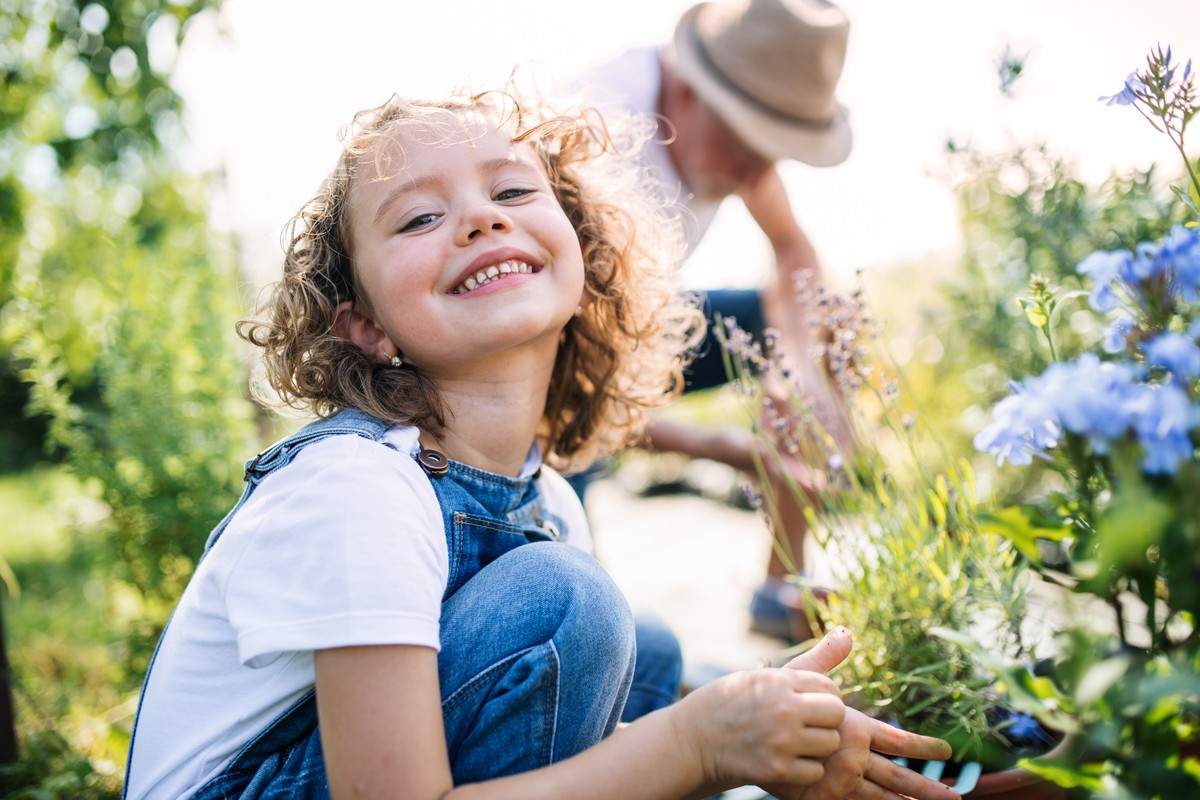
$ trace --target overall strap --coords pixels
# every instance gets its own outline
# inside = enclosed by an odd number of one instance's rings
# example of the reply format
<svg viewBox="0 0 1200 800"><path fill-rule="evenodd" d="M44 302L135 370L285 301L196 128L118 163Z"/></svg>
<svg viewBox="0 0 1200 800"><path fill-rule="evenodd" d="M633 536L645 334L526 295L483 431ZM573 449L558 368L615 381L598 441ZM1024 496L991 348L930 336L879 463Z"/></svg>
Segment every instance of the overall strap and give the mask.
<svg viewBox="0 0 1200 800"><path fill-rule="evenodd" d="M329 418L315 420L261 452L246 462L244 479L247 485L240 499L210 534L205 546L205 554L213 546L237 512L265 477L274 471L289 464L304 447L332 436L352 434L378 442L392 425L358 409L344 409Z"/></svg>

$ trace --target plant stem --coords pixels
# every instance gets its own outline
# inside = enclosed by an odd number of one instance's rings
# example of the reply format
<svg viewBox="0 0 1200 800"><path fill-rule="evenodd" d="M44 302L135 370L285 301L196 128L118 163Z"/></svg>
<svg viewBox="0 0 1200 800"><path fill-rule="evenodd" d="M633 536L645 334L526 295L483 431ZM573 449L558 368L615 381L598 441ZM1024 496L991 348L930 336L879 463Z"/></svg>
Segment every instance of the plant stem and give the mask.
<svg viewBox="0 0 1200 800"><path fill-rule="evenodd" d="M1138 104L1134 103L1134 107L1155 129L1165 133L1179 152L1192 185L1198 196L1200 196L1200 182L1193 168L1184 148L1182 131L1180 131L1178 139L1172 134L1176 132L1164 121L1164 129L1160 128L1153 118L1144 111Z"/></svg>
<svg viewBox="0 0 1200 800"><path fill-rule="evenodd" d="M1118 637L1123 649L1127 648L1129 643L1127 637L1122 605L1118 595L1114 592L1109 595L1109 601L1114 610L1116 620Z"/></svg>
<svg viewBox="0 0 1200 800"><path fill-rule="evenodd" d="M1055 346L1054 347L1049 321L1046 325L1042 326L1042 330L1047 342L1050 352L1052 362L1058 362L1058 359Z"/></svg>
<svg viewBox="0 0 1200 800"><path fill-rule="evenodd" d="M1200 183L1183 146L1183 138L1181 133L1177 142L1174 137L1170 137L1180 153L1194 190L1196 191L1198 197L1200 197Z"/></svg>

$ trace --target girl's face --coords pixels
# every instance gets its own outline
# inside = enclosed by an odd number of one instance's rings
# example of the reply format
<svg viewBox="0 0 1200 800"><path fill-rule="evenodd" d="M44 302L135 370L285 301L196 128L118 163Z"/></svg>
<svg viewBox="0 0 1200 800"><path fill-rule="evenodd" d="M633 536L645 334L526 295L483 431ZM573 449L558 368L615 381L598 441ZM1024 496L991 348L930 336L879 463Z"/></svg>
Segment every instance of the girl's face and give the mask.
<svg viewBox="0 0 1200 800"><path fill-rule="evenodd" d="M472 116L450 130L450 135L434 136L425 128L385 146L380 178L369 155L350 195L352 251L357 276L374 316L372 321L407 360L431 376L452 377L473 366L495 365L500 354L528 351L553 360L560 332L584 297L584 267L579 239L555 196L539 159L528 144L512 142L510 134Z"/></svg>

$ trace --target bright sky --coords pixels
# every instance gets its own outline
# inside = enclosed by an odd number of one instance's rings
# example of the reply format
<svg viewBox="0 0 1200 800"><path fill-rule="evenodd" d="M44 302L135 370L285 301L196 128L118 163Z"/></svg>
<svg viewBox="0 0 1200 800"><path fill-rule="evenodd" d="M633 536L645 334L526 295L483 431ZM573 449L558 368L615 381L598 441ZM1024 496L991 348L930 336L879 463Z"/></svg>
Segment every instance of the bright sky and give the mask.
<svg viewBox="0 0 1200 800"><path fill-rule="evenodd" d="M838 95L850 109L856 147L846 163L826 170L788 163L783 170L799 218L834 277L953 251L959 239L943 149L948 136L998 152L1013 143L1045 142L1078 163L1086 180L1099 181L1113 169L1159 162L1173 176L1181 165L1166 139L1130 108L1106 107L1095 98L1119 91L1127 74L1144 65L1145 55L1155 44L1172 45L1177 62L1200 57L1200 2L1193 0L1035 0L842 0L852 22L847 62ZM335 162L337 130L359 109L377 105L393 93L436 97L458 86L481 88L499 84L515 63L535 64L548 79L562 78L627 46L665 40L691 0L615 0L586 4L568 0L338 0L225 0L220 16L198 20L184 44L175 78L191 109L188 125L202 163L227 170L229 194L216 205L217 216L240 232L253 274L274 277L281 261L280 235L284 225ZM730 202L687 269L690 285L752 285L765 274L768 250L741 208ZM994 65L1006 48L1029 57L1012 99L1000 95ZM1192 155L1200 151L1199 129L1194 131Z"/></svg>

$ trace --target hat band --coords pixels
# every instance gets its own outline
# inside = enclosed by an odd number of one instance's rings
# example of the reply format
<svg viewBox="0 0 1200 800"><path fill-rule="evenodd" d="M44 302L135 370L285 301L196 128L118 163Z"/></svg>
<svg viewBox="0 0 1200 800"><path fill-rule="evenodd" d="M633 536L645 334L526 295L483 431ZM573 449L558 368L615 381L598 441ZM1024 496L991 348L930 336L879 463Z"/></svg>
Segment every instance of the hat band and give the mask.
<svg viewBox="0 0 1200 800"><path fill-rule="evenodd" d="M709 68L710 73L723 88L743 98L745 102L759 112L784 123L803 126L817 131L826 130L832 127L835 120L833 117L823 121L814 120L810 118L798 117L778 109L753 96L727 76L710 56L704 42L693 29L692 37L696 47L696 52L703 64Z"/></svg>

